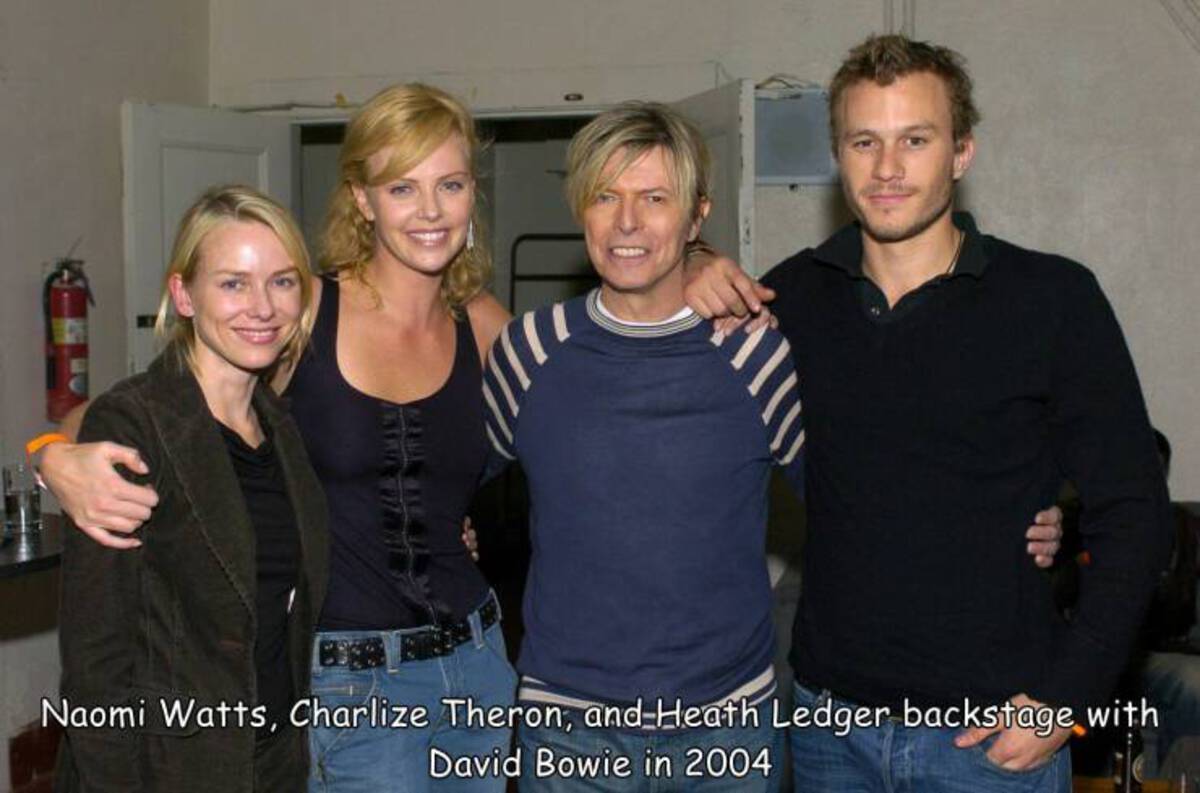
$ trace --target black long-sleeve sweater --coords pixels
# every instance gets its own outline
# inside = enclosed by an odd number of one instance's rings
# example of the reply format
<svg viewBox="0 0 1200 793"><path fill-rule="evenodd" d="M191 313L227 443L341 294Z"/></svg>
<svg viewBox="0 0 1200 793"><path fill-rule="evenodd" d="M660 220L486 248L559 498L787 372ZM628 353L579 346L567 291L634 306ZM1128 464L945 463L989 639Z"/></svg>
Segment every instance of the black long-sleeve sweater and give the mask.
<svg viewBox="0 0 1200 793"><path fill-rule="evenodd" d="M808 431L806 486L809 527L803 567L803 595L793 631L791 659L798 678L860 703L873 705L995 703L1022 692L1041 702L1079 708L1105 700L1118 675L1169 547L1168 499L1137 377L1118 324L1092 273L1062 257L1029 251L978 232L968 214L954 215L966 236L954 274L936 278L889 307L882 293L861 271L861 231L853 225L781 264L762 280L778 292L774 307L794 352ZM1083 577L1078 616L1066 625L1054 610L1050 583L1026 552L1024 532L1038 510L1052 503L1064 478L1074 482L1084 502L1083 537L1093 561Z"/></svg>

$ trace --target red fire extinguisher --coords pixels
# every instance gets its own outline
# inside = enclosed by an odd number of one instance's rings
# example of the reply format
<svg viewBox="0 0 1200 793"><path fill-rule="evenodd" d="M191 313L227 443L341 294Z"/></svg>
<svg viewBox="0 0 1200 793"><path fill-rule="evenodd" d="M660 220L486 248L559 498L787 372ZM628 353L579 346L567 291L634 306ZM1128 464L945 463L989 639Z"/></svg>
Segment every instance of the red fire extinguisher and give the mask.
<svg viewBox="0 0 1200 793"><path fill-rule="evenodd" d="M57 261L53 270L46 278L43 290L43 307L46 335L47 416L50 421L61 421L72 408L86 400L88 395L88 344L87 311L88 304L95 304L83 267L83 259L62 258Z"/></svg>

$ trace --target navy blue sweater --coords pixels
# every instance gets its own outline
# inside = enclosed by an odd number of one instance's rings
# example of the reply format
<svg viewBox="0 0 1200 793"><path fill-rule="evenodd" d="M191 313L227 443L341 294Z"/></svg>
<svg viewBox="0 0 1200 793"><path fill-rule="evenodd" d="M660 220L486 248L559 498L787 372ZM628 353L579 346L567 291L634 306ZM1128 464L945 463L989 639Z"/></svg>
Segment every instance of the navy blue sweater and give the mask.
<svg viewBox="0 0 1200 793"><path fill-rule="evenodd" d="M522 696L531 699L623 703L660 698L699 706L736 694L761 697L773 690L771 599L764 553L768 481L772 464L784 464L789 477L799 486L804 438L796 380L787 342L773 329L721 339L694 314L668 324L640 328L615 321L601 314L592 295L538 310L513 321L496 342L484 377L489 432L499 454L520 460L529 481L533 551L524 604L525 636L517 665L526 678Z"/></svg>

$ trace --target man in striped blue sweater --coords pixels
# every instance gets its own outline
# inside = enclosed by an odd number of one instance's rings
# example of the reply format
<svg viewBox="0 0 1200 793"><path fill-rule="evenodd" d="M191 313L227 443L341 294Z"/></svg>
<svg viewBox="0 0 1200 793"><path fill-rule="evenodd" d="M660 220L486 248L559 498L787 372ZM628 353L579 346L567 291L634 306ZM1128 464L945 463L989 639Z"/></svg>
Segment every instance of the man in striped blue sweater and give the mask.
<svg viewBox="0 0 1200 793"><path fill-rule="evenodd" d="M780 762L768 702L774 691L771 597L764 550L769 470L779 464L799 491L804 432L789 344L772 328L725 338L684 305L684 253L708 212L708 156L700 134L671 110L657 105L631 104L603 114L578 134L569 151L568 194L585 229L588 253L604 284L590 295L529 313L508 325L493 349L485 374L488 430L498 456L521 461L529 482L533 553L524 602L525 635L520 654L522 701L566 708L572 715L572 730L520 728L523 790L579 789L580 779L539 773L538 757L605 754L631 759L629 773L591 780L603 788L630 790L643 778L646 751L664 757L656 771L690 790L729 786L731 777L712 763L744 762L749 770L738 790L775 790ZM584 715L604 705L625 706L625 718L617 727L587 727ZM703 709L708 719L700 730L683 728L691 708Z"/></svg>
<svg viewBox="0 0 1200 793"><path fill-rule="evenodd" d="M577 135L568 153L568 196L603 286L587 296L527 313L503 329L483 374L489 433L498 461L520 460L529 481L533 551L524 604L525 635L519 657L522 704L558 707L573 715L571 731L519 725L523 791L579 790L581 778L560 775L538 759L582 756L630 760L628 776L611 768L588 780L588 789L625 791L647 787L648 766L658 789L776 790L783 758L769 705L774 694L772 604L765 560L767 490L771 467L778 464L799 495L805 438L797 377L787 339L770 327L724 337L684 304L684 255L708 212L708 153L697 130L665 106L631 103L599 116ZM600 726L586 723L608 706L619 706L621 719Z"/></svg>

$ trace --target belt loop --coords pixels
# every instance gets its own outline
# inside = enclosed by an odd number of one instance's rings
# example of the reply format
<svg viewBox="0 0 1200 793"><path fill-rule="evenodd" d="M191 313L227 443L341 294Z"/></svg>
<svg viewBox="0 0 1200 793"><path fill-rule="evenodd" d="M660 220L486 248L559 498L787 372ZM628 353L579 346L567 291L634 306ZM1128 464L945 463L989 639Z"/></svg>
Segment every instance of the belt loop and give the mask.
<svg viewBox="0 0 1200 793"><path fill-rule="evenodd" d="M485 640L480 611L476 610L468 614L468 619L474 644L477 649L482 648L485 644Z"/></svg>
<svg viewBox="0 0 1200 793"><path fill-rule="evenodd" d="M399 665L401 662L401 646L402 640L400 631L393 630L384 633L384 648L388 673L393 674L399 671Z"/></svg>
<svg viewBox="0 0 1200 793"><path fill-rule="evenodd" d="M312 678L316 678L322 676L323 670L320 661L320 646L322 639L322 634L316 631L313 638L311 660L310 665Z"/></svg>
<svg viewBox="0 0 1200 793"><path fill-rule="evenodd" d="M498 596L494 589L489 589L489 602L495 605L496 615L496 622L499 623L503 621L503 615Z"/></svg>

